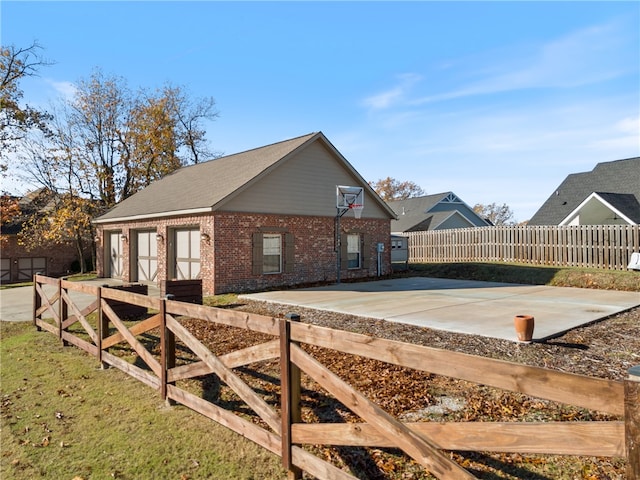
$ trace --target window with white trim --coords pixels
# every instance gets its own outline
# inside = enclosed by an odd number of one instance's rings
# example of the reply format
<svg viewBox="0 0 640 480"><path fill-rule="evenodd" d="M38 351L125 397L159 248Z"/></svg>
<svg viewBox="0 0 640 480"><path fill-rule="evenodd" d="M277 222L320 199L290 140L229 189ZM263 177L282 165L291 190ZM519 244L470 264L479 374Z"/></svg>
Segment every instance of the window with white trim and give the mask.
<svg viewBox="0 0 640 480"><path fill-rule="evenodd" d="M282 234L274 234L266 233L262 236L263 242L263 267L262 269L263 273L282 273Z"/></svg>
<svg viewBox="0 0 640 480"><path fill-rule="evenodd" d="M347 247L348 269L357 269L361 268L361 239L359 234L347 234Z"/></svg>

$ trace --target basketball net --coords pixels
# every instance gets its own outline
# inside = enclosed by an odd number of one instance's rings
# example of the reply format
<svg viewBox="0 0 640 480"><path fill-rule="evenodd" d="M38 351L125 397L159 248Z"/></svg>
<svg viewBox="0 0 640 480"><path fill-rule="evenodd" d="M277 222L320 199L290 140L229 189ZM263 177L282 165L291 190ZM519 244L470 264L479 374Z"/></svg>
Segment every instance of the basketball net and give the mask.
<svg viewBox="0 0 640 480"><path fill-rule="evenodd" d="M356 219L360 219L362 214L363 208L363 204L356 204L354 203L349 205L349 210L350 208L353 212Z"/></svg>

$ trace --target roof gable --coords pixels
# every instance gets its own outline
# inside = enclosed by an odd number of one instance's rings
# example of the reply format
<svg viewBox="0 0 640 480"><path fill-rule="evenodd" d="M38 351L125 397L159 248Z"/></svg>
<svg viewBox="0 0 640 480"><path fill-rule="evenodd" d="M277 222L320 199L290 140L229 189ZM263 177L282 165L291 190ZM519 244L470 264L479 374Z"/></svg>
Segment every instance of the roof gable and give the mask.
<svg viewBox="0 0 640 480"><path fill-rule="evenodd" d="M452 192L444 192L420 197L412 197L408 199L388 202L389 206L397 213L398 219L392 222L391 228L392 232L424 231L437 229L446 222L452 219L454 215L459 218L461 223L468 223L469 227L490 225L479 216L464 202Z"/></svg>
<svg viewBox="0 0 640 480"><path fill-rule="evenodd" d="M601 224L605 225L614 224L636 224L640 223L640 205L634 196L630 194L620 194L600 192L595 192L590 195L575 209L561 221L559 225L571 225L579 221L579 224Z"/></svg>
<svg viewBox="0 0 640 480"><path fill-rule="evenodd" d="M631 195L635 198L636 202L640 201L640 157L600 163L596 165L592 171L570 174L544 203L529 221L529 225L558 225L569 216L594 192L607 192L607 194L624 194ZM634 206L627 200L627 215L633 218L640 216L640 211L633 212Z"/></svg>
<svg viewBox="0 0 640 480"><path fill-rule="evenodd" d="M320 131L303 136L179 169L121 202L94 222L99 223L210 212L221 209L236 196L247 190L313 143L319 142L330 151L345 169L367 188L367 183L331 144ZM385 211L387 216L393 218L393 212L378 197L377 201Z"/></svg>

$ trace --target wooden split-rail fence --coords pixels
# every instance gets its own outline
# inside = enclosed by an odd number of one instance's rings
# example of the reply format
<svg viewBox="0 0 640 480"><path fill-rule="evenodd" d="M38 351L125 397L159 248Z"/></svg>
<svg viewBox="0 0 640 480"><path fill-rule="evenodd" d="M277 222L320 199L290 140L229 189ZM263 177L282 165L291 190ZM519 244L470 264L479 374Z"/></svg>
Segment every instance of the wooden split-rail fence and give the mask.
<svg viewBox="0 0 640 480"><path fill-rule="evenodd" d="M439 479L471 479L475 477L450 458L446 451L510 452L627 458L627 479L640 479L640 376L632 368L628 380L617 381L572 374L390 340L298 322L293 318L282 319L186 303L119 290L36 275L34 279L33 321L38 330L46 330L58 336L64 345L74 345L94 356L105 366L113 366L158 391L161 398L171 403L179 403L231 429L281 457L289 478L300 478L303 470L320 479L352 479L356 477L311 453L304 445L371 446L398 448ZM520 422L403 422L389 414L304 350L303 345L311 345L381 361L408 368L472 382L609 414L621 421ZM301 420L301 371L362 419L361 423L308 423ZM220 355L215 354L187 328L181 318L196 319L272 336L273 340ZM180 387L180 381L214 374L238 395L262 422L252 422ZM241 378L236 369L279 358L280 409L276 408ZM135 322L124 322L109 305L116 301L148 308L148 318ZM114 346L126 344L148 368L131 363L110 352ZM176 364L177 342L181 350L188 349L198 359L188 363ZM159 345L149 350L140 338L151 331L157 332ZM71 296L89 296L88 305L82 307Z"/></svg>

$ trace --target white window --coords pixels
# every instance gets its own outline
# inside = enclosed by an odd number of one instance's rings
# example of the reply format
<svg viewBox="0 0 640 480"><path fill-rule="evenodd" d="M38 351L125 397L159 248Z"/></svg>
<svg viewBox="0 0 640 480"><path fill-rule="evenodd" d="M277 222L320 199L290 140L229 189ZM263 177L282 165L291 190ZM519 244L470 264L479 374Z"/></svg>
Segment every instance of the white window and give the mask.
<svg viewBox="0 0 640 480"><path fill-rule="evenodd" d="M356 234L348 234L347 237L347 246L348 268L351 269L357 269L361 268L361 252L360 248L361 244L360 235Z"/></svg>
<svg viewBox="0 0 640 480"><path fill-rule="evenodd" d="M263 234L263 273L282 273L282 235L278 234Z"/></svg>

